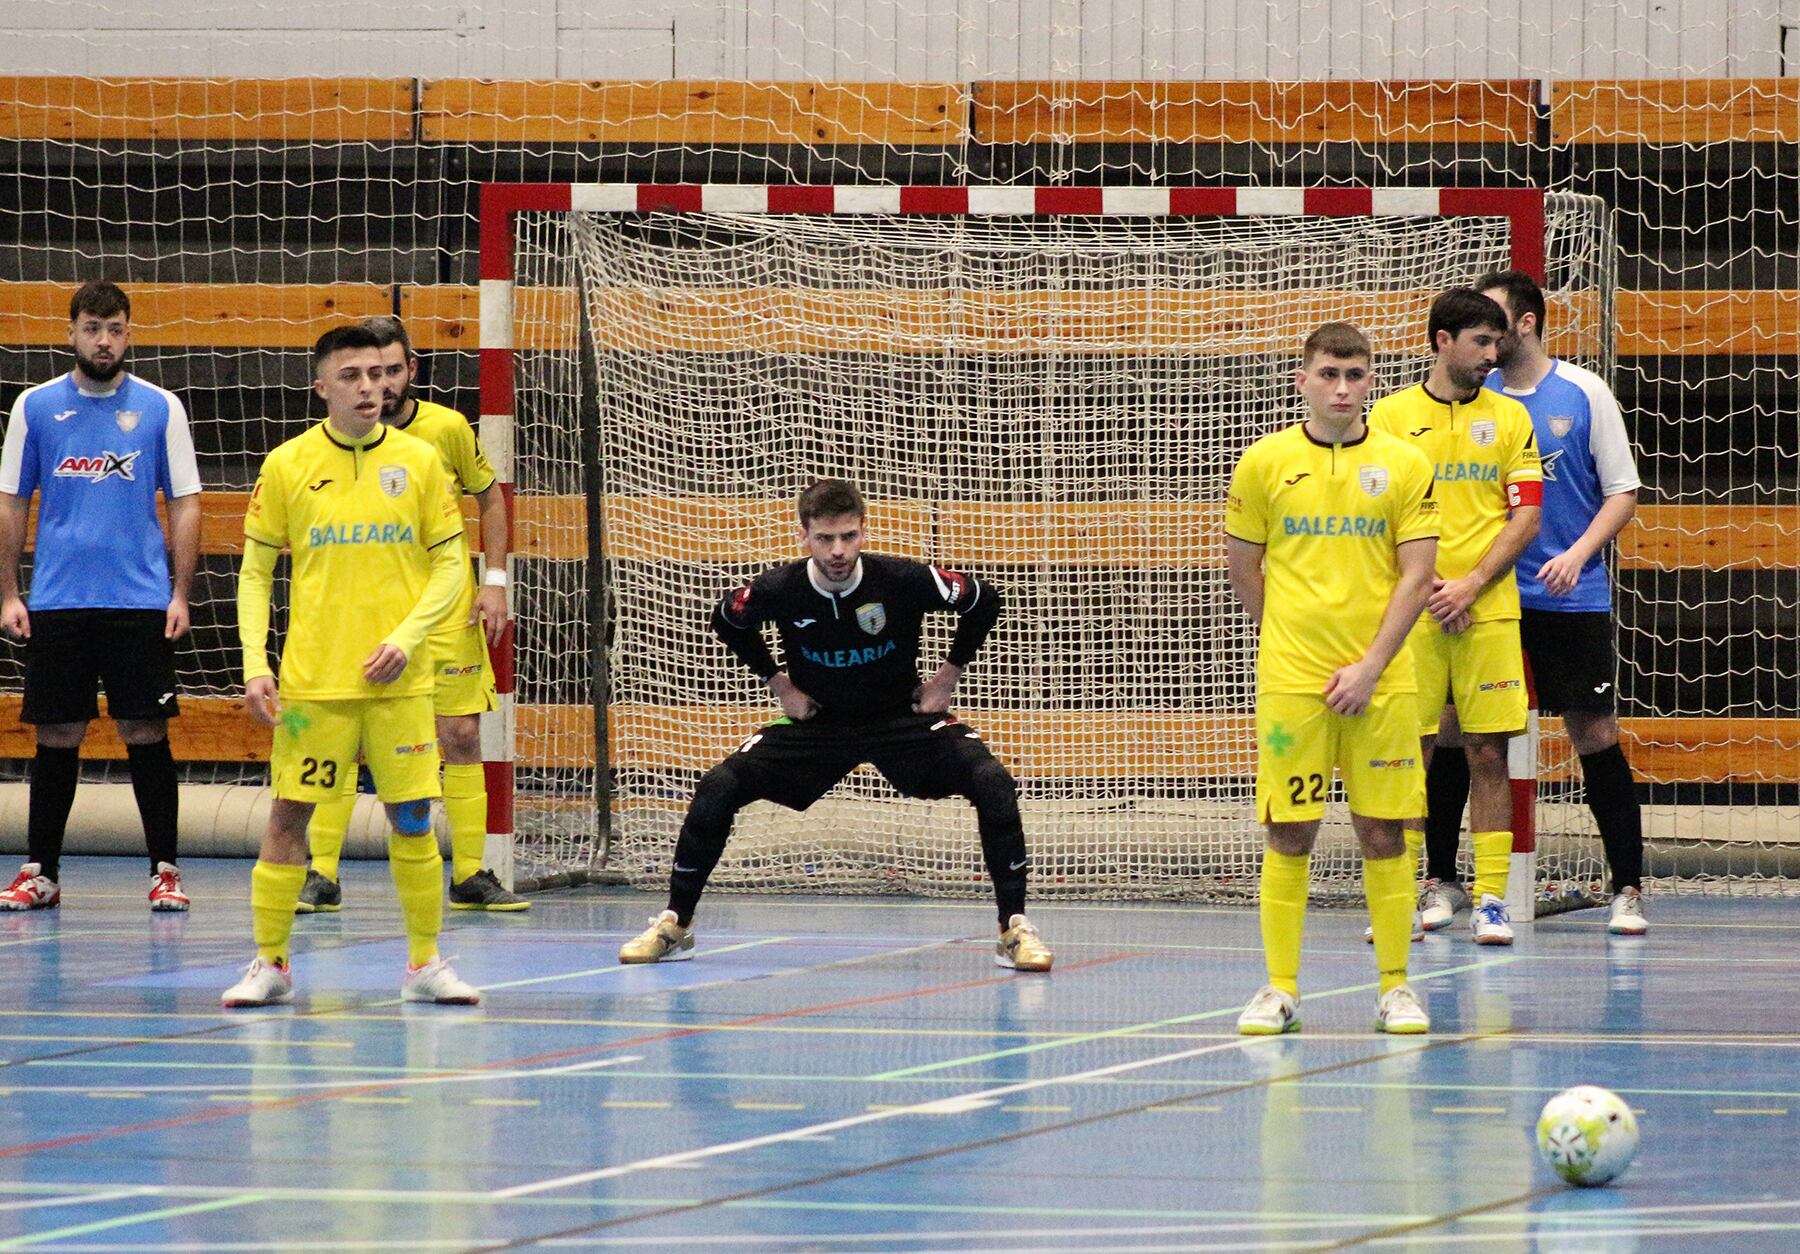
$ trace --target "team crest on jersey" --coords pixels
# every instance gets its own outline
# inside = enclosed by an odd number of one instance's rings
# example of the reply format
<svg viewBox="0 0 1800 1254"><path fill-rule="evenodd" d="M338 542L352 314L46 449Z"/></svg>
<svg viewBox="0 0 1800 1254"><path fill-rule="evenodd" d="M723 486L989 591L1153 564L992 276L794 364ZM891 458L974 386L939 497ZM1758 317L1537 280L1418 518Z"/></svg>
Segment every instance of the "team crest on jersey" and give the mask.
<svg viewBox="0 0 1800 1254"><path fill-rule="evenodd" d="M121 431L128 433L132 431L138 426L141 419L141 413L137 411L116 411L116 422Z"/></svg>
<svg viewBox="0 0 1800 1254"><path fill-rule="evenodd" d="M1548 425L1553 435L1559 439L1567 437L1572 428L1575 419L1571 416L1558 415L1549 417Z"/></svg>
<svg viewBox="0 0 1800 1254"><path fill-rule="evenodd" d="M393 498L398 498L405 492L408 484L408 473L405 467L397 466L381 466L378 475L379 484L384 493Z"/></svg>
<svg viewBox="0 0 1800 1254"><path fill-rule="evenodd" d="M1388 471L1383 466L1365 465L1359 468L1358 481L1363 491L1371 497L1378 497L1386 491L1389 483Z"/></svg>
<svg viewBox="0 0 1800 1254"><path fill-rule="evenodd" d="M1494 420L1482 419L1470 423L1470 436L1475 444L1482 447L1487 447L1493 444L1497 435L1497 428Z"/></svg>
<svg viewBox="0 0 1800 1254"><path fill-rule="evenodd" d="M855 617L858 624L865 632L872 635L880 633L888 622L884 604L880 602L871 602L858 607L855 612Z"/></svg>

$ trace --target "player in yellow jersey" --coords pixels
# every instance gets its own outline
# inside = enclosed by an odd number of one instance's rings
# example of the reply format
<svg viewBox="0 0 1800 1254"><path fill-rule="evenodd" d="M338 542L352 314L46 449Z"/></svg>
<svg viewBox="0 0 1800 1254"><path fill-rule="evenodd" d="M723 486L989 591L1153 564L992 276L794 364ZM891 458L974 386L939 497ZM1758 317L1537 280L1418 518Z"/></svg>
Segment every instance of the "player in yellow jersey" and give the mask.
<svg viewBox="0 0 1800 1254"><path fill-rule="evenodd" d="M1349 323L1327 323L1307 338L1294 380L1307 409L1304 421L1253 443L1236 466L1224 511L1229 578L1246 612L1260 624L1257 672L1257 809L1267 837L1258 899L1269 982L1251 1000L1237 1022L1244 1035L1271 1035L1299 1029L1298 974L1312 850L1335 768L1342 776L1364 861L1364 887L1372 921L1380 983L1376 1027L1391 1033L1425 1033L1430 1018L1406 979L1415 876L1406 859L1401 824L1423 807L1423 772L1417 751L1415 682L1406 640L1431 591L1438 527L1430 466L1414 447L1369 425L1363 412L1374 378L1368 339Z"/></svg>
<svg viewBox="0 0 1800 1254"><path fill-rule="evenodd" d="M474 1004L479 992L458 977L436 951L443 903L442 864L430 822L430 802L439 792L427 635L452 607L465 582L468 560L461 516L442 462L431 445L381 425L382 354L374 334L359 326L344 326L323 334L314 349L314 390L326 402L327 418L267 455L247 508L237 608L244 659L246 704L254 717L275 729L271 759L274 801L251 883L252 925L258 955L221 1000L228 1008L290 1002L289 946L295 906L306 872L306 825L315 806L336 796L362 753L392 824L388 855L407 933L409 962L401 996L408 1001ZM289 625L277 684L266 654L275 564L283 547L292 553Z"/></svg>
<svg viewBox="0 0 1800 1254"><path fill-rule="evenodd" d="M1472 927L1476 943L1510 945L1514 939L1505 901L1512 846L1511 792L1506 765L1506 741L1525 728L1527 709L1514 562L1537 533L1542 495L1541 462L1529 413L1521 403L1483 386L1509 324L1504 310L1479 291L1458 288L1441 294L1430 307L1427 331L1436 357L1425 382L1377 400L1370 415L1371 425L1413 442L1434 465L1442 528L1432 595L1410 638L1419 685L1419 728L1428 767L1447 698L1453 701L1460 719L1471 782L1470 812L1475 869ZM1438 899L1443 886L1427 883L1422 898L1435 927L1450 922ZM1415 865L1424 846L1423 810L1406 831L1407 847Z"/></svg>
<svg viewBox="0 0 1800 1254"><path fill-rule="evenodd" d="M529 909L528 899L507 889L483 864L488 815L479 715L495 708L495 683L487 646L498 643L508 622L506 580L508 537L506 504L494 471L467 419L456 410L414 397L412 390L418 363L402 324L393 317L369 318L364 325L377 336L383 356L383 422L426 441L438 450L458 492L474 496L478 504L485 574L477 586L472 570L452 611L432 633L437 741L443 761L443 804L451 838L452 870L449 897L453 909L514 912ZM317 807L308 832L312 863L297 906L301 913L338 911L342 903L337 867L355 802L355 774L345 778L343 794Z"/></svg>

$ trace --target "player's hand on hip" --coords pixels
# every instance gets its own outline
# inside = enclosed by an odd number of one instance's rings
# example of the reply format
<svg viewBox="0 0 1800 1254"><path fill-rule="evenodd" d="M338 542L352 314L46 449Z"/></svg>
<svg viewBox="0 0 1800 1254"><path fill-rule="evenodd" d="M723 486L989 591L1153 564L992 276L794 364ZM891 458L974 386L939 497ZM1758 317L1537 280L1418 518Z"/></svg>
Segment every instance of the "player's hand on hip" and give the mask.
<svg viewBox="0 0 1800 1254"><path fill-rule="evenodd" d="M390 643L383 643L363 663L363 675L368 682L376 684L388 684L399 678L407 665L408 659L406 653L397 646Z"/></svg>
<svg viewBox="0 0 1800 1254"><path fill-rule="evenodd" d="M485 635L490 646L497 646L509 622L510 617L505 588L493 585L482 585L477 594L468 620L472 625L479 619L485 621Z"/></svg>
<svg viewBox="0 0 1800 1254"><path fill-rule="evenodd" d="M785 672L777 672L768 682L769 689L777 696L785 716L794 721L804 721L814 716L818 710L816 703L805 693L796 686Z"/></svg>
<svg viewBox="0 0 1800 1254"><path fill-rule="evenodd" d="M914 691L912 709L917 713L943 713L949 709L962 668L945 662L933 676Z"/></svg>
<svg viewBox="0 0 1800 1254"><path fill-rule="evenodd" d="M246 685L246 707L253 718L262 725L273 727L278 723L280 715L277 680L272 676L260 676L248 681Z"/></svg>
<svg viewBox="0 0 1800 1254"><path fill-rule="evenodd" d="M167 607L165 625L165 638L171 641L178 640L189 631L191 623L191 614L188 601L183 597L173 597Z"/></svg>
<svg viewBox="0 0 1800 1254"><path fill-rule="evenodd" d="M1580 577L1581 563L1575 560L1567 550L1546 560L1537 572L1537 578L1553 596L1565 596L1573 591Z"/></svg>
<svg viewBox="0 0 1800 1254"><path fill-rule="evenodd" d="M1323 691L1324 698L1328 708L1341 715L1351 716L1360 715L1367 710L1381 674L1365 663L1360 661L1340 668L1331 675Z"/></svg>
<svg viewBox="0 0 1800 1254"><path fill-rule="evenodd" d="M31 635L29 613L22 597L15 596L7 599L0 609L0 627L10 637L20 640L28 640Z"/></svg>

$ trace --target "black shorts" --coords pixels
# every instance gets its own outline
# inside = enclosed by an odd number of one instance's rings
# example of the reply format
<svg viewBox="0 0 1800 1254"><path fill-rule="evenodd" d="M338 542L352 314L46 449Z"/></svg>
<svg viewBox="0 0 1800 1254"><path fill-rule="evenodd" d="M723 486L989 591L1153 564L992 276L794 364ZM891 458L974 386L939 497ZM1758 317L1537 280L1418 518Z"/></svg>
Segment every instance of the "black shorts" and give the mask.
<svg viewBox="0 0 1800 1254"><path fill-rule="evenodd" d="M852 724L839 720L778 721L749 736L728 761L747 799L772 801L796 811L808 808L861 764L872 764L903 796L933 799L965 794L977 768L995 759L976 733L953 714L902 714Z"/></svg>
<svg viewBox="0 0 1800 1254"><path fill-rule="evenodd" d="M1520 638L1535 684L1537 710L1554 715L1569 711L1611 713L1617 709L1616 673L1617 655L1612 617L1607 612L1559 612L1521 609Z"/></svg>
<svg viewBox="0 0 1800 1254"><path fill-rule="evenodd" d="M31 635L25 643L25 672L21 722L36 724L83 723L98 716L97 689L104 687L112 719L165 719L178 715L173 650L164 636L167 615L161 610L107 609L66 609L29 613Z"/></svg>

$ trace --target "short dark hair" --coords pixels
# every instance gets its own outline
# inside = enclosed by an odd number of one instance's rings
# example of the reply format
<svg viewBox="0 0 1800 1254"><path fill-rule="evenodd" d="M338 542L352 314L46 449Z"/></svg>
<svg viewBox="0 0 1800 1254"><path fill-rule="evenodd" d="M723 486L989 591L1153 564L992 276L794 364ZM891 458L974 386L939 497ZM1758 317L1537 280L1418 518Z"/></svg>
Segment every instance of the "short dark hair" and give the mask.
<svg viewBox="0 0 1800 1254"><path fill-rule="evenodd" d="M1506 298L1505 303L1514 321L1527 312L1536 316L1536 334L1541 338L1545 333L1546 303L1542 288L1531 275L1516 269L1489 272L1475 281L1474 288L1484 293L1496 289L1503 291Z"/></svg>
<svg viewBox="0 0 1800 1254"><path fill-rule="evenodd" d="M113 283L102 280L94 280L83 284L72 297L70 305L70 322L77 322L85 313L105 320L122 314L130 322L130 302L123 290Z"/></svg>
<svg viewBox="0 0 1800 1254"><path fill-rule="evenodd" d="M315 373L323 361L334 353L352 349L379 349L382 345L375 333L364 324L356 323L335 327L323 333L315 343L312 360Z"/></svg>
<svg viewBox="0 0 1800 1254"><path fill-rule="evenodd" d="M1428 344L1433 352L1437 352L1437 334L1444 330L1455 338L1468 329L1482 327L1503 333L1510 329L1506 311L1490 298L1471 288L1458 288L1444 291L1433 301L1428 314Z"/></svg>
<svg viewBox="0 0 1800 1254"><path fill-rule="evenodd" d="M856 487L842 479L827 478L814 481L800 495L798 501L798 515L801 526L806 527L815 519L845 515L866 516L866 502Z"/></svg>
<svg viewBox="0 0 1800 1254"><path fill-rule="evenodd" d="M379 342L378 347L385 347L397 343L401 345L406 356L410 360L416 356L403 323L398 317L391 315L384 315L366 318L362 325L374 334Z"/></svg>
<svg viewBox="0 0 1800 1254"><path fill-rule="evenodd" d="M1366 336L1358 327L1346 322L1328 322L1317 328L1307 339L1302 348L1301 364L1303 368L1309 366L1314 357L1322 354L1342 359L1372 360L1372 348Z"/></svg>

